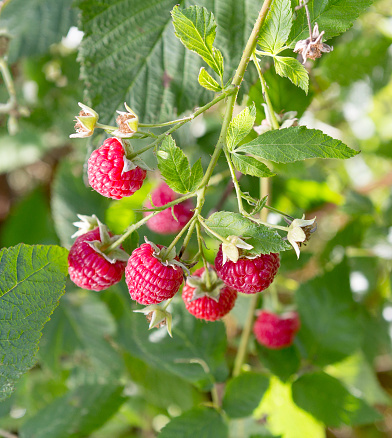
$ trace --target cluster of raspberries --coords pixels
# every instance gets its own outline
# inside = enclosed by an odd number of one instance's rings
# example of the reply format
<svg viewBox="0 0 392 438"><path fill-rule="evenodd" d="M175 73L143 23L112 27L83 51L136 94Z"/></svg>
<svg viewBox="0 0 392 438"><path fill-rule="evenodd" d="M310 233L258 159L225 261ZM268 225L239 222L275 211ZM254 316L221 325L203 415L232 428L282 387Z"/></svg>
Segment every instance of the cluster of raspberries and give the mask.
<svg viewBox="0 0 392 438"><path fill-rule="evenodd" d="M78 237L71 248L68 257L70 278L75 284L85 289L100 291L120 281L124 272L127 285L132 299L143 305L158 304L173 297L178 291L184 279L184 273L178 257L168 258L163 247L148 242L133 251L127 262L122 260L110 260L91 244L100 240L99 228L95 228ZM263 291L272 283L280 265L279 255L274 253L260 255L254 258L240 257L237 262L227 261L223 263L222 247L220 247L215 260L215 266L209 268L209 279L207 283L205 268L198 269L186 282L182 295L187 310L196 317L208 321L220 319L234 307L238 292L253 294ZM125 151L121 142L115 138L108 138L100 148L94 151L88 161L88 174L91 187L106 197L117 199L131 195L141 187L146 176L146 171L136 166L124 172L126 160ZM270 348L282 348L291 344L299 326L298 315L294 312L281 316L263 311L259 314L254 327L254 334L259 343ZM147 222L147 226L153 231L162 234L177 233L191 219L193 204L189 200L162 211ZM151 201L145 204L146 208L162 206L176 199L176 194L164 183L152 192ZM161 257L162 252L166 257Z"/></svg>

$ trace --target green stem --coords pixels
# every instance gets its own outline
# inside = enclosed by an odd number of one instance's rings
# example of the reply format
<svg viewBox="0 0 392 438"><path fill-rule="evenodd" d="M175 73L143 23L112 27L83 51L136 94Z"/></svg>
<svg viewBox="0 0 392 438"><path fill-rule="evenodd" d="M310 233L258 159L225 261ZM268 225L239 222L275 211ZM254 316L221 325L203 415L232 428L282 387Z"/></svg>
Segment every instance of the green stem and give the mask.
<svg viewBox="0 0 392 438"><path fill-rule="evenodd" d="M117 127L109 125L99 123L98 121L95 125L96 128L101 128L101 129L113 131L117 129Z"/></svg>
<svg viewBox="0 0 392 438"><path fill-rule="evenodd" d="M166 255L168 255L172 249L173 249L187 229L196 221L196 216L193 216L193 217L183 228L166 249L165 252Z"/></svg>
<svg viewBox="0 0 392 438"><path fill-rule="evenodd" d="M205 257L204 253L203 242L202 238L201 233L200 223L198 222L197 221L196 226L197 238L200 256L201 256L205 270L206 276L206 282L207 290L210 290L211 286L211 282L210 273L208 267L208 263Z"/></svg>
<svg viewBox="0 0 392 438"><path fill-rule="evenodd" d="M13 80L7 63L4 58L0 58L0 69L7 91L9 95L9 99L7 103L3 104L0 104L0 113L9 113L16 107L17 103L16 94Z"/></svg>
<svg viewBox="0 0 392 438"><path fill-rule="evenodd" d="M294 217L291 216L286 213L283 212L273 207L266 205L263 207L271 211L279 214L286 217L291 220L294 220ZM261 197L264 197L266 195L261 195Z"/></svg>
<svg viewBox="0 0 392 438"><path fill-rule="evenodd" d="M182 122L186 121L186 122L190 121L194 118L193 114L192 116L190 116L175 120L161 123L153 124L149 124L139 123L139 127L157 128L162 127L168 126Z"/></svg>
<svg viewBox="0 0 392 438"><path fill-rule="evenodd" d="M229 243L228 241L217 233L207 226L202 217L199 214L198 219L199 223L211 234L223 243Z"/></svg>
<svg viewBox="0 0 392 438"><path fill-rule="evenodd" d="M220 402L218 393L217 388L215 383L211 389L211 395L212 401L215 407L218 409L220 408Z"/></svg>
<svg viewBox="0 0 392 438"><path fill-rule="evenodd" d="M232 179L236 193L238 205L239 212L242 214L246 214L246 213L243 207L242 197L242 193L239 184L238 180L236 176L235 171L230 155L226 149L225 147L224 151L230 171Z"/></svg>

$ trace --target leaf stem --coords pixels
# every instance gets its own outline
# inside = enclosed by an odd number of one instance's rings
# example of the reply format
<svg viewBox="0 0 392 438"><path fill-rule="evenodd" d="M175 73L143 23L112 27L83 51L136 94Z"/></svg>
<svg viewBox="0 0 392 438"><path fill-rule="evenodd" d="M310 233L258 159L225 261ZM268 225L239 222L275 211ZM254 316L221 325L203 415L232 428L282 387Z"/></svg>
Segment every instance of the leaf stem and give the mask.
<svg viewBox="0 0 392 438"><path fill-rule="evenodd" d="M176 124L178 123L191 121L194 117L193 115L186 117L179 119L178 119L171 121L161 123L153 124L139 123L139 127L155 128L164 127Z"/></svg>
<svg viewBox="0 0 392 438"><path fill-rule="evenodd" d="M242 197L242 193L239 184L238 180L236 176L234 167L229 154L226 147L225 147L224 151L230 171L232 179L236 193L238 205L239 212L242 214L246 214L246 212L243 207Z"/></svg>
<svg viewBox="0 0 392 438"><path fill-rule="evenodd" d="M173 249L187 229L197 220L195 215L183 228L173 240L167 248L166 247L165 253L168 254L169 254L172 249Z"/></svg>
<svg viewBox="0 0 392 438"><path fill-rule="evenodd" d="M208 227L203 218L199 215L198 218L199 223L212 235L222 242L223 243L229 243L226 239L221 236L210 228Z"/></svg>
<svg viewBox="0 0 392 438"><path fill-rule="evenodd" d="M208 267L208 263L205 257L204 253L202 236L201 235L201 230L200 223L199 220L196 224L197 241L198 241L199 252L202 259L205 270L206 276L205 275L206 281L207 290L210 290L211 286L211 282L210 273Z"/></svg>

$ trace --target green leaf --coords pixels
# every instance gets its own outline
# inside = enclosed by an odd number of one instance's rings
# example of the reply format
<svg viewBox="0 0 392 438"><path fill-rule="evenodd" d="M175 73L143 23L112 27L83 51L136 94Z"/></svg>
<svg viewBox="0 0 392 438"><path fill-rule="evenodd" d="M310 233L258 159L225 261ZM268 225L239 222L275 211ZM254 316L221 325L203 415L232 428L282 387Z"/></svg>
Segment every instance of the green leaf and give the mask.
<svg viewBox="0 0 392 438"><path fill-rule="evenodd" d="M189 184L189 190L190 192L196 190L200 184L202 180L204 175L203 168L201 163L201 159L197 160L191 169L191 174Z"/></svg>
<svg viewBox="0 0 392 438"><path fill-rule="evenodd" d="M206 224L214 231L225 238L231 235L233 235L245 238L246 242L254 247L250 252L256 254L266 254L283 251L291 248L279 235L277 232L263 225L258 224L244 217L240 213L235 213L222 211L213 214L206 220Z"/></svg>
<svg viewBox="0 0 392 438"><path fill-rule="evenodd" d="M164 140L157 153L158 167L162 175L166 182L175 192L184 194L189 192L189 187L191 175L190 165L188 159L184 153L176 144L173 138L169 134Z"/></svg>
<svg viewBox="0 0 392 438"><path fill-rule="evenodd" d="M41 330L58 304L59 299L64 292L65 282L68 270L67 259L67 250L56 246L30 246L22 244L8 249L4 248L0 253L0 300L1 318L0 329L2 334L0 344L1 352L0 401L9 396L14 389L14 382L36 362L34 357L38 349L38 343L41 336Z"/></svg>
<svg viewBox="0 0 392 438"><path fill-rule="evenodd" d="M346 31L353 23L363 11L367 9L371 4L373 0L326 0L322 2L309 2L308 6L310 13L312 28L317 22L320 32L325 30L325 35L322 40L325 41ZM309 31L305 11L302 7L297 13L296 18L293 23L287 45L293 49L297 41L305 39L309 37ZM299 0L292 0L293 7L299 5Z"/></svg>
<svg viewBox="0 0 392 438"><path fill-rule="evenodd" d="M209 12L205 7L196 6L192 6L186 9L180 9L177 4L171 12L176 35L181 41L185 47L201 56L206 63L218 74L221 76L223 75L223 58L220 52L213 47L216 34L216 23L213 14Z"/></svg>
<svg viewBox="0 0 392 438"><path fill-rule="evenodd" d="M255 106L253 103L251 106L246 108L242 111L235 117L231 120L228 129L226 139L226 144L229 151L231 151L249 134L253 127L255 121L256 115L256 111Z"/></svg>
<svg viewBox="0 0 392 438"><path fill-rule="evenodd" d="M331 271L306 283L301 284L295 295L301 322L301 327L298 337L303 345L308 358L317 365L324 365L339 361L351 354L359 347L361 337L357 310L351 294L349 279L349 268L344 261Z"/></svg>
<svg viewBox="0 0 392 438"><path fill-rule="evenodd" d="M335 427L339 427L343 425L356 425L367 424L382 419L381 415L362 400L349 393L345 387L336 379L323 372L314 372L316 373L305 374L293 383L292 387L293 401L300 407L328 426Z"/></svg>
<svg viewBox="0 0 392 438"><path fill-rule="evenodd" d="M61 41L62 37L67 34L71 26L77 26L77 10L72 7L72 0L59 0L54 2L50 0L30 0L28 3L23 0L12 0L4 5L1 11L0 22L0 28L6 28L12 37L10 44L10 56L9 61L13 63L19 58L23 56L30 56L47 53L49 50L50 45Z"/></svg>
<svg viewBox="0 0 392 438"><path fill-rule="evenodd" d="M286 41L290 33L292 22L292 13L290 0L275 0L272 5L266 19L264 24L261 29L258 42L261 50L275 55L280 52Z"/></svg>
<svg viewBox="0 0 392 438"><path fill-rule="evenodd" d="M101 427L120 407L124 402L127 399L121 395L124 389L122 386L96 384L92 385L85 385L75 389L64 396L55 400L40 411L36 415L25 422L20 430L20 438L66 438L86 436L90 436L91 432Z"/></svg>
<svg viewBox="0 0 392 438"><path fill-rule="evenodd" d="M291 376L297 372L300 366L300 356L298 351L294 345L283 349L275 350L267 348L257 343L256 346L256 350L261 363L282 381L287 381Z"/></svg>
<svg viewBox="0 0 392 438"><path fill-rule="evenodd" d="M228 427L221 415L216 411L210 408L201 407L199 408L195 408L173 419L163 428L157 438L192 438L196 437L209 438L228 438Z"/></svg>
<svg viewBox="0 0 392 438"><path fill-rule="evenodd" d="M304 90L306 94L308 93L309 83L309 78L308 73L304 66L296 59L291 57L287 57L276 56L274 59L274 63L275 69L278 74L283 77L287 77L293 84L299 87Z"/></svg>
<svg viewBox="0 0 392 438"><path fill-rule="evenodd" d="M276 175L271 172L269 168L263 163L255 158L240 154L234 153L230 155L234 166L238 171L244 174L250 175L258 177L270 177Z"/></svg>
<svg viewBox="0 0 392 438"><path fill-rule="evenodd" d="M262 374L251 372L239 375L228 382L222 402L222 407L231 418L238 418L250 416L259 404L264 394L267 390L269 385L269 378Z"/></svg>
<svg viewBox="0 0 392 438"><path fill-rule="evenodd" d="M214 78L208 73L204 67L203 66L200 70L199 76L198 77L198 81L200 85L208 90L216 92L218 92L222 90L222 88Z"/></svg>
<svg viewBox="0 0 392 438"><path fill-rule="evenodd" d="M254 140L237 148L235 152L241 152L248 153L260 158L269 160L280 163L288 163L313 158L331 158L346 159L357 155L359 152L349 148L339 140L330 137L319 130L312 129L308 129L304 126L297 126L273 131L269 131L261 135Z"/></svg>

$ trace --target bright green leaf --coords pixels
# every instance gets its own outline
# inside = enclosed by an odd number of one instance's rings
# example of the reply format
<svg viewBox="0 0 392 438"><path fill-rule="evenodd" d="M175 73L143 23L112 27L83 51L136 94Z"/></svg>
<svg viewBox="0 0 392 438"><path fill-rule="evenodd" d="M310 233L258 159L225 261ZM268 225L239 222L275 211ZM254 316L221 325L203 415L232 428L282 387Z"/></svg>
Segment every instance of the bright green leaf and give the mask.
<svg viewBox="0 0 392 438"><path fill-rule="evenodd" d="M205 7L195 6L191 6L186 9L180 9L177 4L171 12L176 35L189 50L193 51L203 58L203 59L215 72L221 76L223 75L223 59L221 53L213 47L216 34L216 23L213 14L209 12Z"/></svg>
<svg viewBox="0 0 392 438"><path fill-rule="evenodd" d="M245 238L246 242L254 247L251 252L255 254L270 254L268 253L283 251L291 248L279 235L277 232L263 225L258 224L244 217L240 213L235 213L222 211L212 214L206 221L207 225L214 231L225 238L231 235L233 235Z"/></svg>
<svg viewBox="0 0 392 438"><path fill-rule="evenodd" d="M305 93L308 93L309 83L309 78L308 73L304 66L296 59L291 57L287 57L276 56L274 59L274 63L275 69L278 74L283 77L287 77L293 84L299 87L305 91Z"/></svg>
<svg viewBox="0 0 392 438"><path fill-rule="evenodd" d="M250 175L258 177L270 177L276 175L271 172L269 168L263 163L255 158L240 154L232 153L231 157L234 167L239 171L244 174Z"/></svg>
<svg viewBox="0 0 392 438"><path fill-rule="evenodd" d="M328 426L337 427L344 425L358 425L371 423L382 418L380 414L368 405L362 400L349 393L347 389L336 379L323 372L317 372L309 374L305 374L293 383L292 388L293 401L300 407Z"/></svg>
<svg viewBox="0 0 392 438"><path fill-rule="evenodd" d="M201 407L199 408L195 408L173 419L163 428L157 438L193 438L197 437L204 438L228 438L228 428L222 416L216 411L210 408Z"/></svg>
<svg viewBox="0 0 392 438"><path fill-rule="evenodd" d="M67 260L67 249L55 246L30 246L21 244L8 249L4 248L0 253L0 321L1 338L0 345L1 352L0 401L9 396L13 390L15 381L34 364L39 341L43 327L56 307L61 296L64 292L65 282L68 269Z"/></svg>
<svg viewBox="0 0 392 438"><path fill-rule="evenodd" d="M297 126L273 131L269 131L261 135L254 140L237 148L235 152L242 152L250 154L260 158L269 160L280 163L288 163L313 158L331 158L346 159L357 155L359 152L349 148L339 140L330 137L319 130L312 129L308 129L304 126Z"/></svg>
<svg viewBox="0 0 392 438"><path fill-rule="evenodd" d="M204 67L202 67L199 74L198 79L200 85L208 90L216 92L218 92L222 90L222 88L214 78L208 73Z"/></svg>
<svg viewBox="0 0 392 438"><path fill-rule="evenodd" d="M282 381L288 380L291 376L297 372L300 366L300 356L298 351L294 345L283 349L275 350L267 348L257 343L256 346L256 350L261 363Z"/></svg>
<svg viewBox="0 0 392 438"><path fill-rule="evenodd" d="M222 407L231 418L238 418L250 416L259 404L269 385L269 378L262 374L250 372L239 375L228 382L222 402Z"/></svg>
<svg viewBox="0 0 392 438"><path fill-rule="evenodd" d="M197 160L191 169L191 174L189 184L189 191L193 191L197 189L203 178L204 174L201 162L201 159Z"/></svg>
<svg viewBox="0 0 392 438"><path fill-rule="evenodd" d="M233 150L249 133L252 129L255 121L256 115L256 110L254 104L250 105L252 106L246 108L242 111L235 117L231 120L228 129L226 139L226 144L229 151Z"/></svg>
<svg viewBox="0 0 392 438"><path fill-rule="evenodd" d="M261 29L258 42L261 50L275 55L280 52L286 41L290 33L292 22L292 13L290 0L275 0L272 4L264 24Z"/></svg>

